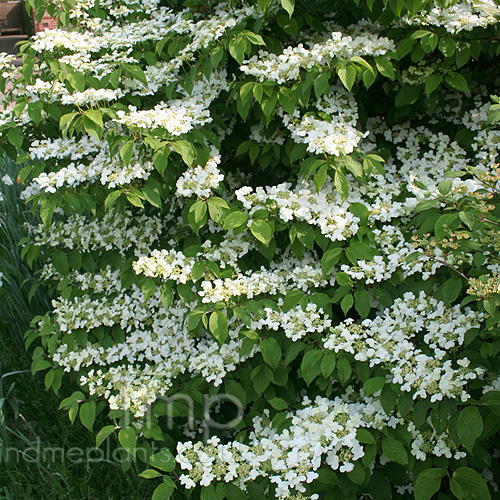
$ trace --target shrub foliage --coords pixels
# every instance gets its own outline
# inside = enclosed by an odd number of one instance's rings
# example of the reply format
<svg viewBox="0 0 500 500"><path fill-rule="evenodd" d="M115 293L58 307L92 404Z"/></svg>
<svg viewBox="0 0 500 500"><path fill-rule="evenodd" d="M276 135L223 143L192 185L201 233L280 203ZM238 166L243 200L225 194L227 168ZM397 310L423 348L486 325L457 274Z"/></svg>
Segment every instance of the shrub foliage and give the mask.
<svg viewBox="0 0 500 500"><path fill-rule="evenodd" d="M60 406L92 431L98 413L109 415L109 425L96 430L98 447L113 434L123 447L122 468L143 463L142 476L157 482L154 500L170 498L176 488L209 499L400 499L489 499L496 489L498 431L500 427L500 310L498 120L499 9L494 2L399 0L260 0L256 1L86 0L55 5L30 0L39 16L47 9L60 17L61 29L41 33L22 45L23 67L13 70L4 56L2 84L11 83L0 125L3 150L20 164L19 181L26 184L23 194L41 220L22 250L30 263L41 255L45 264L39 278L55 297L50 313L34 319L25 341L35 346L32 372L44 371L46 387L58 391L63 376L72 377L80 388Z"/></svg>

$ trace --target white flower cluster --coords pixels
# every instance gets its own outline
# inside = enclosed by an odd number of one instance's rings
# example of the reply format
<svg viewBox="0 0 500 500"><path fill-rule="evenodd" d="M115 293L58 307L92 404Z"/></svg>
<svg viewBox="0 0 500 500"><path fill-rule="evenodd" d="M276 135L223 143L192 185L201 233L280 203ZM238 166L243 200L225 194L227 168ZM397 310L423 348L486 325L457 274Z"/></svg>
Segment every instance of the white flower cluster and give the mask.
<svg viewBox="0 0 500 500"><path fill-rule="evenodd" d="M82 154L64 153L76 158L96 152L94 157L89 158L84 162L72 162L54 172L42 173L32 181L31 188L36 192L42 190L48 193L54 193L63 186L75 187L83 183L92 183L98 181L103 185L112 188L122 185L130 184L135 179L147 179L154 167L152 162L145 158L140 157L138 151L134 151L134 155L129 165L125 165L117 155L111 156L108 143L105 139L99 144L92 144L92 141L84 136L77 144L83 148ZM37 147L33 154L37 155L42 154L46 148L45 143L41 148ZM57 141L51 146L56 146ZM87 144L91 148L86 148Z"/></svg>
<svg viewBox="0 0 500 500"><path fill-rule="evenodd" d="M282 329L287 337L295 342L309 333L319 332L320 334L330 327L332 323L330 319L325 317L323 309L319 308L315 303L308 303L305 310L299 305L285 313L279 310L275 310L268 307L264 307L265 317L251 322L251 329L255 331L261 330L265 327L274 330ZM283 306L282 301L280 299L277 306Z"/></svg>
<svg viewBox="0 0 500 500"><path fill-rule="evenodd" d="M364 134L342 119L333 119L332 121L322 120L310 116L306 116L300 119L293 119L287 115L283 118L286 126L292 133L291 137L295 142L308 144L307 151L314 154L326 154L336 156L345 155L353 152L358 145L360 140L367 135Z"/></svg>
<svg viewBox="0 0 500 500"><path fill-rule="evenodd" d="M410 18L404 17L402 21L412 25L421 25L442 26L450 33L457 33L463 30L470 31L477 27L484 27L499 22L494 16L481 11L481 7L474 4L477 2L469 1L459 2L448 7L440 7L436 6L427 12L418 14ZM486 0L484 1L491 8L497 8L494 2L490 2Z"/></svg>
<svg viewBox="0 0 500 500"><path fill-rule="evenodd" d="M221 160L219 153L214 147L211 151L211 156L204 167L196 165L187 169L178 179L176 185L176 196L190 197L194 195L204 198L208 198L213 190L217 188L224 179L224 175L220 173L218 166Z"/></svg>
<svg viewBox="0 0 500 500"><path fill-rule="evenodd" d="M67 105L84 106L95 106L102 101L107 101L107 102L118 99L122 96L122 89L117 89L113 90L109 89L96 89L90 88L80 92L73 92L72 94L62 95L61 98L61 103Z"/></svg>
<svg viewBox="0 0 500 500"><path fill-rule="evenodd" d="M216 303L220 301L228 301L235 297L245 296L250 299L262 294L285 294L292 289L296 288L306 291L311 288L325 286L329 283L333 284L336 278L325 279L318 264L310 254L299 260L295 258L285 257L270 269L262 268L258 271L249 271L244 274L240 272L233 278L205 280L201 282L201 289L198 293L204 303Z"/></svg>
<svg viewBox="0 0 500 500"><path fill-rule="evenodd" d="M410 422L407 428L412 433L411 452L417 460L425 461L428 455L439 457L443 456L449 459L452 458L458 460L468 455L463 451L459 451L457 446L446 431L438 433L432 428L423 432L417 429L414 423Z"/></svg>
<svg viewBox="0 0 500 500"><path fill-rule="evenodd" d="M192 257L187 257L181 252L171 249L154 250L147 256L142 255L133 264L133 268L137 274L143 274L149 277L159 277L166 281L170 280L174 280L178 283L185 283L193 280L192 274L194 263L206 261L217 262L221 269L229 266L233 267L238 273L238 260L245 256L254 246L251 239L246 235L241 233L236 236L228 233L223 241L219 244L214 244L208 239L202 246L202 250Z"/></svg>
<svg viewBox="0 0 500 500"><path fill-rule="evenodd" d="M305 396L302 402L303 408L287 415L293 421L288 429L278 432L271 424L268 410L253 419L254 428L250 435L250 445L234 441L223 445L217 437L212 437L206 444L187 442L178 444L176 460L186 472L179 478L186 488L192 488L199 484L206 487L213 481L235 482L241 489L246 490L246 484L260 476L268 477L276 486L276 498L284 499L295 498L294 494L306 492L305 484L310 483L318 477L317 471L322 464L326 464L333 470L348 472L354 468L354 463L365 455L363 446L356 438L356 431L361 428L371 428L380 429L387 426L395 426L399 419L385 414L378 401L368 397L356 403L341 399L330 400L318 396L313 402Z"/></svg>
<svg viewBox="0 0 500 500"><path fill-rule="evenodd" d="M331 334L325 338L324 347L339 352L343 351L353 353L356 361L369 361L371 366L382 364L390 368L391 382L400 385L403 391L414 391L413 399L430 397L431 402L440 401L444 397L457 398L464 402L470 397L465 388L469 380L482 376L483 370L479 368L469 369L469 359L463 358L456 361L458 368L454 368L452 360L447 358L447 351L463 344L465 333L472 328L478 327L483 315L468 310L461 312L459 306L445 308L444 304L422 293L417 297L408 291L402 299L396 299L392 307L372 320L366 319L360 324L355 324L352 319L347 319L340 325L331 329ZM424 336L424 341L429 347L431 354L427 354L416 346L412 340L419 334Z"/></svg>
<svg viewBox="0 0 500 500"><path fill-rule="evenodd" d="M333 188L331 183L327 182L318 194L312 183L298 183L295 189L291 190L291 184L285 183L274 186L258 187L254 190L246 185L235 192L237 198L251 214L257 210L268 208L275 209L278 213L278 217L286 222L294 219L306 221L310 224L319 226L323 234L333 241L340 240L345 240L355 234L358 229L359 218L354 216L348 209L348 204L342 203L340 197Z"/></svg>
<svg viewBox="0 0 500 500"><path fill-rule="evenodd" d="M280 84L292 80L298 79L301 69L310 69L315 66L325 66L336 59L349 60L354 56L377 56L395 50L394 42L386 37L381 37L369 32L363 33L358 30L358 34L352 36L335 30L328 39L313 44L309 49L300 44L296 47L286 47L282 54L278 55L261 50L257 55L244 62L240 69L244 73L254 76L261 81L273 80Z"/></svg>
<svg viewBox="0 0 500 500"><path fill-rule="evenodd" d="M160 218L134 214L127 212L122 214L109 209L102 219L89 221L86 217L78 214L73 214L64 221L57 221L48 229L41 225L35 230L35 244L39 246L55 247L60 246L70 249L76 249L82 252L89 252L97 250L117 250L123 255L133 247L135 256L148 252L160 237L163 228L163 224Z"/></svg>
<svg viewBox="0 0 500 500"><path fill-rule="evenodd" d="M59 299L53 302L54 308L51 321L56 335L61 335L61 341L52 359L67 371L82 372L81 383L88 386L90 393L106 398L112 409L129 409L138 417L143 416L151 403L168 392L176 376L186 372L201 376L216 386L221 384L225 375L235 370L237 365L256 353L258 346L245 356L240 356L241 342L239 332L242 326L234 317L229 322L229 340L222 346L206 332L195 336L188 332L185 319L191 308L176 298L168 311L162 306L158 291L145 303L143 294L135 285L127 289L122 288L119 273L106 268L101 272L80 274L72 272L69 278L73 285L93 293L71 299ZM71 339L73 332L85 330L88 335L102 341L102 326L112 327L114 333L118 329L119 334L113 333L115 342L111 343L88 341L83 347L75 345Z"/></svg>
<svg viewBox="0 0 500 500"><path fill-rule="evenodd" d="M47 160L52 158L59 159L67 158L73 161L82 159L83 157L92 155L98 153L104 145L91 136L84 135L78 139L74 137L69 138L65 138L33 140L30 145L29 152L31 159Z"/></svg>

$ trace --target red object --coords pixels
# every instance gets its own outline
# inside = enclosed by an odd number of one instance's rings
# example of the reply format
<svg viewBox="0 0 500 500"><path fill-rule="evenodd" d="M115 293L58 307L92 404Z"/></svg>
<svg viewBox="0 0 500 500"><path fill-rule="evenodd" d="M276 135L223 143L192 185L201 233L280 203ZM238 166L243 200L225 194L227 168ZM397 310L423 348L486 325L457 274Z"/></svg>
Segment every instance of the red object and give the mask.
<svg viewBox="0 0 500 500"><path fill-rule="evenodd" d="M34 29L36 33L50 29L54 29L58 27L58 23L57 19L52 18L47 12L45 12L40 22L37 21L34 15L33 14L34 20Z"/></svg>

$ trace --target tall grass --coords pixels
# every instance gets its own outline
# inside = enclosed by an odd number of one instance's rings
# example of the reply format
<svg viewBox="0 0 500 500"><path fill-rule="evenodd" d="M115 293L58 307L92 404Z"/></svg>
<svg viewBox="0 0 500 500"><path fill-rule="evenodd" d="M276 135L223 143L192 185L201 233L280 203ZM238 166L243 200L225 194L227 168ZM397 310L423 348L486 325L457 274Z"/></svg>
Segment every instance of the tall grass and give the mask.
<svg viewBox="0 0 500 500"><path fill-rule="evenodd" d="M32 270L21 258L21 248L18 242L28 234L29 226L35 223L33 216L20 198L22 187L16 182L18 166L10 159L0 157L0 268L2 285L0 289L0 322L4 330L20 350L24 352L24 334L28 327L30 319L37 314L42 314L51 308L49 298L40 287L30 298L30 291L34 281L33 276L38 268L38 263L34 262Z"/></svg>

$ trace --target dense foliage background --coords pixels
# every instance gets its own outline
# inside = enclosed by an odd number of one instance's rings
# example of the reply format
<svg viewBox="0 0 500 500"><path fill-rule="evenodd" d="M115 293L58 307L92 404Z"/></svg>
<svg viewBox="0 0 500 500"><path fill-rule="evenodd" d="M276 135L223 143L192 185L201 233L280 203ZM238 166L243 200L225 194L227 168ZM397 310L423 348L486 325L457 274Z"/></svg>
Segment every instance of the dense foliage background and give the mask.
<svg viewBox="0 0 500 500"><path fill-rule="evenodd" d="M46 9L60 18L61 29L43 32L22 45L23 66L17 70L4 55L1 82L6 97L0 123L2 150L19 165L18 180L39 224L30 221L20 254L44 286L19 301L37 297L40 312L23 339L33 354L32 373L43 372L45 387L61 395L60 408L96 435L97 448L117 439L122 448L118 456L123 471L132 470L155 485L153 498L256 499L483 499L498 497L498 431L500 427L500 316L498 120L499 9L495 2L260 0L256 2L158 1L120 2L88 0L54 5L36 0L29 2L40 17Z"/></svg>

